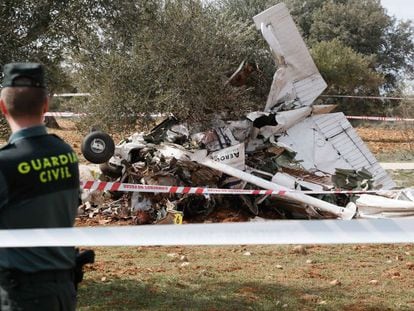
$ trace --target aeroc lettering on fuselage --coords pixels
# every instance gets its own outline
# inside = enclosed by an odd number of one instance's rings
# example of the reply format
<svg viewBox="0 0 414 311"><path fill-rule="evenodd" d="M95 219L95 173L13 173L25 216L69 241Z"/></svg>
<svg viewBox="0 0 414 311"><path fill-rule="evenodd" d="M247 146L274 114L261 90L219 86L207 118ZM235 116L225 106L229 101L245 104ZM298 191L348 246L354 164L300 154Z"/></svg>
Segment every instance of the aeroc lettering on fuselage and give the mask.
<svg viewBox="0 0 414 311"><path fill-rule="evenodd" d="M74 152L70 152L72 153L61 154L54 156L47 157L34 159L33 160L20 162L17 166L17 172L24 175L34 171L39 172L39 181L42 183L46 183L56 181L62 179L72 178L72 174L70 172L68 164L72 164L78 162L78 157Z"/></svg>

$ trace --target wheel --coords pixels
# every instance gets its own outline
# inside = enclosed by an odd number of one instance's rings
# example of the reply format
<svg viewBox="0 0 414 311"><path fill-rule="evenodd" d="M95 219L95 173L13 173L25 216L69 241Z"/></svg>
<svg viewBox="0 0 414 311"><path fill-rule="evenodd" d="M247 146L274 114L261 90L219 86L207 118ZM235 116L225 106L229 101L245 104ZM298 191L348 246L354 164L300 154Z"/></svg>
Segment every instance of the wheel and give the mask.
<svg viewBox="0 0 414 311"><path fill-rule="evenodd" d="M99 131L94 131L85 136L82 142L81 149L82 153L87 160L93 163L98 164L104 163L108 161L114 154L115 146L113 139L106 133Z"/></svg>
<svg viewBox="0 0 414 311"><path fill-rule="evenodd" d="M114 165L108 162L106 162L101 164L100 163L99 167L102 173L103 174L107 176L115 179L121 177L122 173L122 166L120 166Z"/></svg>

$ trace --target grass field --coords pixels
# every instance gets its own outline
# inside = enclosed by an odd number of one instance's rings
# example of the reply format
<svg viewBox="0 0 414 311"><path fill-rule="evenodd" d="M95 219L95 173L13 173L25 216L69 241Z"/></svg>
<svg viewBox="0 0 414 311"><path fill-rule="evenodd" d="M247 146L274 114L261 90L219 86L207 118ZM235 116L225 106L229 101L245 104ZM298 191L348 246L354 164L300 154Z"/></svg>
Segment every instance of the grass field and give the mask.
<svg viewBox="0 0 414 311"><path fill-rule="evenodd" d="M88 269L85 280L81 285L79 295L79 310L414 310L414 245L364 245L360 246L313 246L305 247L283 246L183 247L97 248L97 263Z"/></svg>

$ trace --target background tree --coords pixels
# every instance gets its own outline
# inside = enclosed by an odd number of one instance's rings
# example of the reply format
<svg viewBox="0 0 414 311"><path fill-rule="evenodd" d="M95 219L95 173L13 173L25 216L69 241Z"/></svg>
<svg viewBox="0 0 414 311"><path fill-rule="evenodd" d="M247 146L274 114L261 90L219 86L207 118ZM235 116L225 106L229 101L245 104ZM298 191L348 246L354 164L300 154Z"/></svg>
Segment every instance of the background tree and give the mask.
<svg viewBox="0 0 414 311"><path fill-rule="evenodd" d="M235 88L225 84L229 74L233 72L243 60L256 59L255 38L254 25L250 22L228 20L214 5L206 5L203 1L175 0L156 3L152 1L147 2L151 9L145 9L142 2L121 19L127 24L134 22L133 29L129 28L129 38L126 45L123 40L115 48L107 51L105 42L96 37L91 40L88 48L76 57L82 65L77 81L80 87L93 92L88 108L96 112L103 124L125 125L131 115L138 112L146 114L161 112L166 113L171 112L187 122L200 124L210 119L215 113L226 112L234 116L263 104L256 99L261 96L248 87ZM108 32L111 37L126 35L124 27L114 24ZM267 54L263 56L257 55L257 59L269 57ZM256 78L260 80L260 72L256 72Z"/></svg>
<svg viewBox="0 0 414 311"><path fill-rule="evenodd" d="M0 4L0 42L2 49L0 65L12 61L40 61L47 66L52 91L68 91L77 90L94 94L88 99L77 99L78 108L88 112L95 112L95 120L109 126L131 124L131 115L139 113L173 112L186 121L200 124L218 112L227 112L234 118L248 110L263 108L276 66L269 52L269 47L254 26L252 17L280 1L266 0L147 0L137 1L83 0L41 1L29 0L3 0ZM400 22L387 15L378 0L285 0L322 74L328 82L327 94L376 95L383 92L398 94L401 77L411 78L414 73L414 30L411 22ZM243 60L254 69L244 86L231 86L225 82ZM366 102L342 101L342 110L355 113L372 108ZM381 104L374 109L386 111L390 105Z"/></svg>
<svg viewBox="0 0 414 311"><path fill-rule="evenodd" d="M379 0L285 0L286 3L308 46L312 49L316 64L322 74L328 81L328 88L325 94L372 95L377 95L381 93L398 95L401 91L400 87L402 79L409 79L414 77L414 29L412 23L399 21L387 15ZM356 113L365 112L374 109L378 112L384 112L393 107L397 106L399 102L377 102L358 100L335 99L335 103L340 103L343 111ZM235 11L239 18L244 19L249 15L253 16L263 10L263 5L268 6L267 1L253 0L248 1L238 0L226 0L226 5L230 8L229 13L230 18L235 15L231 13ZM341 74L334 74L334 69L349 67L349 71L341 70Z"/></svg>

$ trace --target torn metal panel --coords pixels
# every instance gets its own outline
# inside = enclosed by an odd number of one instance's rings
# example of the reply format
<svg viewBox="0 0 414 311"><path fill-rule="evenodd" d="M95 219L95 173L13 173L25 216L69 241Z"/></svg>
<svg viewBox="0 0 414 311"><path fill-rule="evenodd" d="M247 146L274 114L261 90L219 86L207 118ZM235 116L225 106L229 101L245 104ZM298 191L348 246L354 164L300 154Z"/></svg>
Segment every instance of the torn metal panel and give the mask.
<svg viewBox="0 0 414 311"><path fill-rule="evenodd" d="M406 188L408 189L403 189L397 194L396 199L401 200L410 201L414 202L414 188Z"/></svg>
<svg viewBox="0 0 414 311"><path fill-rule="evenodd" d="M265 39L268 43L277 62L279 67L275 74L266 105L265 111L268 111L283 101L298 100L301 106L309 106L323 91L327 86L319 72L285 4L280 3L253 17L257 29L261 31Z"/></svg>
<svg viewBox="0 0 414 311"><path fill-rule="evenodd" d="M358 216L361 218L383 218L406 217L414 217L414 202L411 201L397 200L375 195L363 194L356 200L356 204L358 208Z"/></svg>
<svg viewBox="0 0 414 311"><path fill-rule="evenodd" d="M323 186L296 178L288 174L279 172L275 174L272 178L272 182L287 187L285 188L300 190L298 191L304 190L321 191L325 190Z"/></svg>
<svg viewBox="0 0 414 311"><path fill-rule="evenodd" d="M265 140L275 135L280 134L284 132L289 128L301 121L311 114L312 110L312 107L303 107L301 108L285 111L281 111L276 113L256 112L249 113L246 117L249 120L253 122L253 127L260 129L254 133L252 138L256 138L260 134Z"/></svg>
<svg viewBox="0 0 414 311"><path fill-rule="evenodd" d="M213 152L209 154L209 157L215 161L219 162L224 163L233 167L243 170L245 169L245 150L244 143L240 144L236 144L238 145L228 147L218 151Z"/></svg>
<svg viewBox="0 0 414 311"><path fill-rule="evenodd" d="M247 173L229 166L222 163L216 162L206 157L206 150L201 150L190 155L192 160L211 168L215 169L224 173L241 179L245 181L263 188L276 191L283 191L287 189L279 185ZM299 192L286 192L283 197L306 205L307 206L312 206L324 212L327 212L333 214L342 219L352 219L356 212L356 209L354 205L350 204L345 207L340 207L304 194Z"/></svg>
<svg viewBox="0 0 414 311"><path fill-rule="evenodd" d="M363 168L367 169L374 177L374 188L392 189L396 185L385 171L379 164L375 158L360 138L346 118L343 113L332 113L330 114L316 115L308 118L287 130L286 134L278 139L278 141L286 144L297 152L296 159L300 161L305 169L310 170L319 170L330 174L334 174L336 168L359 170Z"/></svg>

